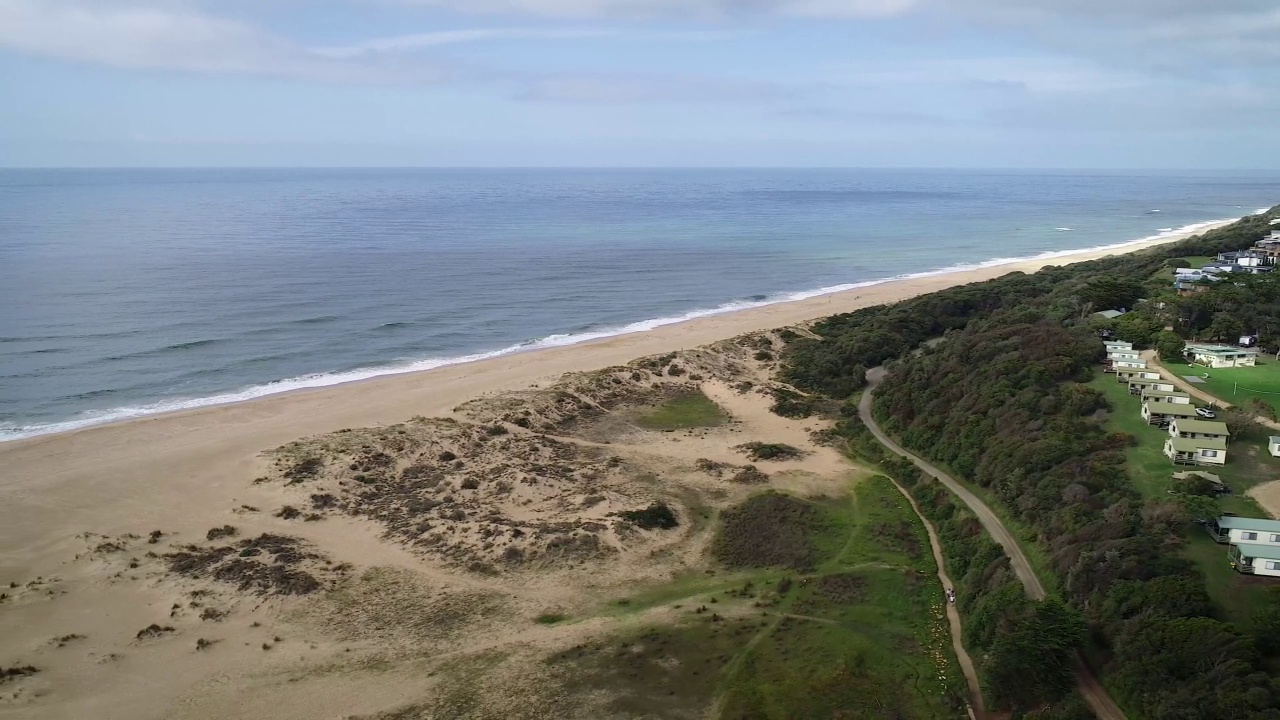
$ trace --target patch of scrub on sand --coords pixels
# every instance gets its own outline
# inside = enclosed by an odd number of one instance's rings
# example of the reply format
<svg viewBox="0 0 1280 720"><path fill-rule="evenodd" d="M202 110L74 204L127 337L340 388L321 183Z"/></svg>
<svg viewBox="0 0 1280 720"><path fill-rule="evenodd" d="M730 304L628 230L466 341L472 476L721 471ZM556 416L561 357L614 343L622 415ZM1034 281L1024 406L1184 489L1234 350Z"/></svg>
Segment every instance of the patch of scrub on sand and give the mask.
<svg viewBox="0 0 1280 720"><path fill-rule="evenodd" d="M853 518L847 510L840 507L848 502L824 498L813 500L771 491L752 496L739 505L722 512L722 527L713 545L714 556L730 568L783 567L798 571L811 571L852 529Z"/></svg>
<svg viewBox="0 0 1280 720"><path fill-rule="evenodd" d="M510 620L514 615L506 599L498 593L481 590L431 587L410 571L398 568L381 567L368 570L358 578L351 579L294 611L292 619L322 631L337 640L347 642L368 642L379 649L398 654L424 655L445 647L454 647L487 631L497 623Z"/></svg>
<svg viewBox="0 0 1280 720"><path fill-rule="evenodd" d="M434 667L430 673L435 683L429 696L410 704L371 715L357 717L350 720L541 720L549 718L568 720L597 720L608 715L601 712L602 695L589 688L567 694L564 689L564 672L541 661L539 656L524 647L501 652L491 651L451 659Z"/></svg>
<svg viewBox="0 0 1280 720"><path fill-rule="evenodd" d="M613 561L627 551L673 541L669 525L639 532L623 513L640 511L664 501L669 489L649 480L649 473L605 449L500 426L451 421L419 419L398 425L334 433L289 445L275 452L276 464L269 479L297 487L300 503L306 498L315 514L343 513L379 522L388 537L457 568L491 576L511 571L574 567L586 562ZM300 482L295 480L297 457L326 459Z"/></svg>
<svg viewBox="0 0 1280 720"><path fill-rule="evenodd" d="M726 424L730 419L727 413L700 390L680 392L660 405L636 418L636 423L641 427L651 430L672 430L714 427Z"/></svg>
<svg viewBox="0 0 1280 720"><path fill-rule="evenodd" d="M298 538L273 534L263 534L226 545L185 545L164 556L169 572L193 578L206 578L233 585L243 592L251 592L262 595L306 595L322 589L326 583L336 581L345 571ZM210 538L223 538L235 535L216 528L208 533Z"/></svg>
<svg viewBox="0 0 1280 720"><path fill-rule="evenodd" d="M648 627L579 645L553 655L545 662L563 673L563 690L572 696L592 691L606 695L602 717L704 718L714 700L724 669L732 659L746 648L754 636L769 623L758 617L724 619L709 612L677 625Z"/></svg>

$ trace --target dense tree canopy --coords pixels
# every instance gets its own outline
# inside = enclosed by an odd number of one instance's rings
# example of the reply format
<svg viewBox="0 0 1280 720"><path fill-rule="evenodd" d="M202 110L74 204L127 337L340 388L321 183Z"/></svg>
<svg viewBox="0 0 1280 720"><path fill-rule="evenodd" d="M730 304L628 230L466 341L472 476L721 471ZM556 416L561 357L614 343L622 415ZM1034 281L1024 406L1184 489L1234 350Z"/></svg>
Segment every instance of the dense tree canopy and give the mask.
<svg viewBox="0 0 1280 720"><path fill-rule="evenodd" d="M1098 418L1106 399L1080 382L1090 378L1102 353L1094 310L1133 302L1138 309L1106 324L1122 337L1176 354L1184 338L1256 329L1268 343L1280 341L1280 277L1246 277L1185 298L1173 296L1166 260L1247 247L1264 234L1280 208L1183 243L1027 275L1021 273L829 319L813 327L822 340L793 337L784 356L784 376L801 389L844 400L863 386L865 368L887 363L892 371L877 394L875 410L882 423L906 445L990 491L1004 510L1033 531L1057 576L1063 603L1026 601L998 554L994 557L971 519L939 497L936 485L920 482L911 490L940 523L949 563L960 562L967 641L984 650L983 680L991 701L998 707L1026 713L1044 702L1072 704L1063 697L1071 681L1069 661L1087 626L1114 689L1125 706L1147 718L1280 718L1280 694L1264 668L1280 658L1280 609L1259 616L1253 628L1236 628L1218 619L1201 574L1176 552L1190 510L1175 498L1144 502L1126 473L1124 454L1133 438L1108 432ZM836 431L856 441L859 424L846 413ZM941 344L922 348L923 340L943 336Z"/></svg>

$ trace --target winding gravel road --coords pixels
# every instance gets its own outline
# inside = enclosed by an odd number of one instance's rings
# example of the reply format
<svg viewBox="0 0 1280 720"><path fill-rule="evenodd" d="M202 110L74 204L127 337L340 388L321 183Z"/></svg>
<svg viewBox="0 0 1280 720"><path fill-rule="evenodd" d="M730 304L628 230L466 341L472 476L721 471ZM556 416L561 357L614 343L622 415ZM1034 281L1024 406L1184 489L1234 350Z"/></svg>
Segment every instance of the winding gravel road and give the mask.
<svg viewBox="0 0 1280 720"><path fill-rule="evenodd" d="M874 390L884 379L887 373L883 366L867 371L868 384L859 401L859 416L878 441L894 453L906 458L923 471L937 480L972 510L991 537L1002 546L1013 570L1031 598L1038 600L1046 596L1045 588L1035 573L1029 560L1013 536L998 517L984 502L951 476L930 463L901 447L878 426L871 412ZM1077 688L1099 720L1126 720L1126 716L1078 655L1076 660Z"/></svg>

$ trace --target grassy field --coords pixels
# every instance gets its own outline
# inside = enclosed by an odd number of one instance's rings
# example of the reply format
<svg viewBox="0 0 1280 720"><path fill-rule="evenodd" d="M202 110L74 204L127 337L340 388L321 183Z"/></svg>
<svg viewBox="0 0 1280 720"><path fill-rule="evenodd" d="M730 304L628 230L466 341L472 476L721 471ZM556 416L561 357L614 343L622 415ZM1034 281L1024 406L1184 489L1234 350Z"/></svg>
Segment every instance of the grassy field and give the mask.
<svg viewBox="0 0 1280 720"><path fill-rule="evenodd" d="M1161 361L1169 371L1181 376L1192 375L1201 376L1207 373L1209 377L1201 384L1197 384L1197 388L1233 405L1246 405L1250 399L1256 398L1268 403L1280 413L1280 363L1271 356L1261 355L1255 367L1213 369L1178 361Z"/></svg>
<svg viewBox="0 0 1280 720"><path fill-rule="evenodd" d="M609 692L613 711L650 717L704 717L707 706L720 718L874 717L963 718L964 682L951 651L940 586L924 529L905 500L883 476L861 480L848 497L807 499L775 493L760 494L727 513L712 551L728 570L688 577L611 602L603 614L630 616L629 629L605 640L551 657L548 666L571 677L567 687ZM644 620L663 610L674 614L675 622L658 625Z"/></svg>
<svg viewBox="0 0 1280 720"><path fill-rule="evenodd" d="M706 395L699 391L680 395L668 401L651 412L638 418L636 422L642 427L653 430L674 430L724 425L729 419L728 415Z"/></svg>
<svg viewBox="0 0 1280 720"><path fill-rule="evenodd" d="M1111 403L1112 411L1106 422L1109 429L1130 434L1137 439L1137 445L1128 450L1127 468L1137 490L1147 499L1167 499L1172 473L1190 468L1175 468L1162 451L1167 432L1146 424L1140 415L1140 399L1128 393L1127 386L1116 382L1111 375L1101 374L1088 384L1103 393ZM1239 575L1227 565L1225 546L1217 544L1197 526L1189 526L1184 534L1183 555L1194 562L1206 576L1209 593L1216 603L1226 611L1231 619L1241 621L1249 619L1253 608L1264 602L1265 586L1256 579ZM1210 472L1219 475L1233 492L1220 500L1223 510L1245 516L1267 517L1266 513L1243 492L1256 484L1275 478L1277 467L1255 441L1241 440L1230 445L1227 465L1222 468L1206 468Z"/></svg>

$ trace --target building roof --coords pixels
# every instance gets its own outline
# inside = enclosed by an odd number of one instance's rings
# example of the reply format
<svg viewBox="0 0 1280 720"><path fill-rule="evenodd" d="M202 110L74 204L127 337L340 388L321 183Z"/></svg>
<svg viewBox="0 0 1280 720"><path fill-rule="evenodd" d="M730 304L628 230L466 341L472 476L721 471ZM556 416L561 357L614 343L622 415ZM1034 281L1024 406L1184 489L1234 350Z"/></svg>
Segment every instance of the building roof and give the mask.
<svg viewBox="0 0 1280 720"><path fill-rule="evenodd" d="M1226 443L1225 439L1220 437L1193 439L1171 437L1168 441L1176 452L1193 453L1203 450L1226 450Z"/></svg>
<svg viewBox="0 0 1280 720"><path fill-rule="evenodd" d="M1191 419L1179 419L1175 421L1177 432L1189 432L1229 436L1230 434L1226 424L1220 421L1210 421Z"/></svg>
<svg viewBox="0 0 1280 720"><path fill-rule="evenodd" d="M1158 380L1145 378L1130 378L1127 382L1131 385L1141 385L1164 384L1172 385L1172 383L1162 379ZM1126 368L1120 371L1128 371L1139 372L1143 370L1138 368Z"/></svg>
<svg viewBox="0 0 1280 720"><path fill-rule="evenodd" d="M1150 397L1173 397L1190 398L1190 395L1186 393L1175 391L1168 391L1145 389L1141 393L1143 398Z"/></svg>
<svg viewBox="0 0 1280 720"><path fill-rule="evenodd" d="M1113 319L1122 315L1125 314L1123 311L1115 310L1104 310L1093 314L1101 316L1108 319Z"/></svg>
<svg viewBox="0 0 1280 720"><path fill-rule="evenodd" d="M1229 346L1217 345L1188 344L1185 348L1185 352L1198 354L1213 355L1235 355L1258 354L1255 350Z"/></svg>
<svg viewBox="0 0 1280 720"><path fill-rule="evenodd" d="M1280 444L1280 436L1269 436L1269 444Z"/></svg>
<svg viewBox="0 0 1280 720"><path fill-rule="evenodd" d="M1150 415L1175 415L1181 417L1191 417L1195 416L1195 408L1189 404L1180 404L1160 402L1156 403L1152 403L1148 402L1143 404L1147 408Z"/></svg>
<svg viewBox="0 0 1280 720"><path fill-rule="evenodd" d="M1280 521L1267 519L1232 516L1221 516L1216 521L1218 527L1225 530L1235 529L1254 531L1280 532Z"/></svg>
<svg viewBox="0 0 1280 720"><path fill-rule="evenodd" d="M1187 479L1194 476L1200 476L1206 478L1212 482L1219 484L1223 484L1220 476L1215 474L1203 471L1188 471L1184 472L1174 473L1172 477L1176 479Z"/></svg>
<svg viewBox="0 0 1280 720"><path fill-rule="evenodd" d="M1269 560L1280 560L1280 546L1276 546L1258 543L1241 542L1232 544L1237 548L1243 557L1264 559Z"/></svg>

